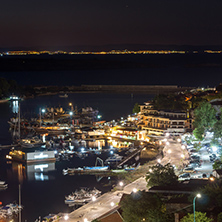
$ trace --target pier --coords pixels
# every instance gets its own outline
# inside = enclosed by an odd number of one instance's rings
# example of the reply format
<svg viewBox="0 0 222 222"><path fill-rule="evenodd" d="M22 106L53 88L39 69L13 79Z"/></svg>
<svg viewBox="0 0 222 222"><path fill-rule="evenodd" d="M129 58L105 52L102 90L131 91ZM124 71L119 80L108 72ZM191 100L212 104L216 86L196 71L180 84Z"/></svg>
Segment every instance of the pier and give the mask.
<svg viewBox="0 0 222 222"><path fill-rule="evenodd" d="M137 149L132 153L121 161L121 162L118 163L117 168L119 168L123 166L123 164L124 164L128 161L134 157L144 149L144 146L139 146L138 149ZM153 145L151 144L147 145L151 148L153 148Z"/></svg>
<svg viewBox="0 0 222 222"><path fill-rule="evenodd" d="M0 145L0 150L3 149L10 149L14 147L18 147L20 145L16 144L12 144L10 145Z"/></svg>
<svg viewBox="0 0 222 222"><path fill-rule="evenodd" d="M131 154L125 158L119 163L118 162L117 168L119 168L124 164L135 156L139 153L141 152L141 150L145 147L138 147L138 149L136 150Z"/></svg>

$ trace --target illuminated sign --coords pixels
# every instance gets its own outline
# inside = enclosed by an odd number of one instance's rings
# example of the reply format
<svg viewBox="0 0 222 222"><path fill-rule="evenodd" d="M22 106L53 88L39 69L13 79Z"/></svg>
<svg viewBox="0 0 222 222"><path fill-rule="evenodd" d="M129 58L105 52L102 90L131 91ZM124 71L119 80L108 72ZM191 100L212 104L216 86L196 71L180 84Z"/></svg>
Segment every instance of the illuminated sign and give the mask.
<svg viewBox="0 0 222 222"><path fill-rule="evenodd" d="M39 155L35 155L34 158L37 159L43 159L48 158L48 155L46 154L40 153Z"/></svg>

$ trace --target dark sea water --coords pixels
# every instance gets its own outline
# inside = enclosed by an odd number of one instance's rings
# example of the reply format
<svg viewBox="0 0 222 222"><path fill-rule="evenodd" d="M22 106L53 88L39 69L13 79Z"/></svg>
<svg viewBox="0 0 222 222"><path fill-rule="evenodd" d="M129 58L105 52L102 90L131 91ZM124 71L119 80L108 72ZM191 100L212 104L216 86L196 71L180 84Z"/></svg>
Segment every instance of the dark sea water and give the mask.
<svg viewBox="0 0 222 222"><path fill-rule="evenodd" d="M25 60L30 57L18 56L24 66L24 68L20 65L18 70L16 70L17 66L13 67L10 67L10 62L4 71L0 66L0 76L9 79L15 79L20 85L57 85L61 86L68 85L97 84L116 85L176 85L181 86L204 87L210 86L211 87L217 86L221 82L222 64L222 54L199 54L190 53L186 54L151 55L133 55L77 55L39 56L32 56L31 58L36 59L34 65L29 65L29 61ZM68 65L58 65L56 67L57 61L64 61L64 64L68 61ZM39 69L38 60L43 59L45 62ZM9 57L9 59L16 59L16 57ZM53 61L55 66L49 64ZM72 65L72 62L77 65Z"/></svg>
<svg viewBox="0 0 222 222"><path fill-rule="evenodd" d="M81 187L87 187L91 188L95 187L103 192L109 191L116 179L115 178L99 177L86 175L64 176L62 173L62 169L69 167L75 167L87 165L91 166L95 164L96 156L91 154L83 160L77 157L75 157L69 160L65 160L42 166L43 171L37 170L34 169L35 165L25 166L15 163L7 163L5 156L8 150L2 150L0 153L0 180L5 180L8 184L8 189L4 191L0 191L0 200L5 205L14 201L18 202L18 186L21 182L22 204L24 207L22 214L22 221L26 221L31 222L40 216L45 216L50 213L69 212L73 209L64 204L65 195L67 195ZM110 120L133 113L132 112L133 107L136 102L143 104L142 103L152 98L151 95L114 94L69 94L69 98L61 98L57 95L51 96L39 97L32 99L28 99L21 102L21 116L33 116L38 114L39 108L43 108L53 106L60 106L65 109L68 108L68 103L71 102L79 108L90 106L98 109L103 119ZM11 135L9 131L9 126L7 122L13 115L14 106L11 102L0 104L0 144L12 144ZM109 153L105 153L100 156L104 159L108 157Z"/></svg>

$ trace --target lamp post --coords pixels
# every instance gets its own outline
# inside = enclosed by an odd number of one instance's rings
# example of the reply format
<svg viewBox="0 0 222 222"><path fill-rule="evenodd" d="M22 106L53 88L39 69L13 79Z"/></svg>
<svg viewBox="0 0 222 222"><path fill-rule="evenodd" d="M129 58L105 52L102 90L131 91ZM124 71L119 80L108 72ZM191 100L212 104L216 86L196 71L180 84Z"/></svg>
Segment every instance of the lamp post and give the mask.
<svg viewBox="0 0 222 222"><path fill-rule="evenodd" d="M42 117L41 119L41 113L45 113L45 109L41 109L40 107L39 111L40 119L40 128L41 126Z"/></svg>
<svg viewBox="0 0 222 222"><path fill-rule="evenodd" d="M195 222L195 201L197 197L200 198L201 196L202 195L198 193L194 198L193 201L193 210L194 218L194 222Z"/></svg>
<svg viewBox="0 0 222 222"><path fill-rule="evenodd" d="M72 121L73 111L71 111L69 112L71 123L72 126Z"/></svg>

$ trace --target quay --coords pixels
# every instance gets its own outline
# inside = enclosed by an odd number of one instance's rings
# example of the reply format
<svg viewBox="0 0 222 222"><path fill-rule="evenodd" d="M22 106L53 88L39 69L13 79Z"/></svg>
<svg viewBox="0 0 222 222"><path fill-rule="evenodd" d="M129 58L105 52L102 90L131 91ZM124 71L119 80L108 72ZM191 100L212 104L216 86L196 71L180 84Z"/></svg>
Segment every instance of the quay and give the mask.
<svg viewBox="0 0 222 222"><path fill-rule="evenodd" d="M16 144L12 144L10 145L0 145L0 150L3 149L10 149L14 147L18 147L20 145Z"/></svg>
<svg viewBox="0 0 222 222"><path fill-rule="evenodd" d="M73 222L80 222L91 221L98 218L102 218L105 215L110 212L117 211L119 207L118 206L119 203L124 193L125 194L130 194L135 188L135 186L137 190L148 190L147 185L146 187L147 183L144 176L125 186L123 186L121 190L115 191L113 192L111 191L102 195L95 200L88 203L77 209L69 214L69 219L66 221ZM61 218L57 221L64 221L64 218Z"/></svg>

